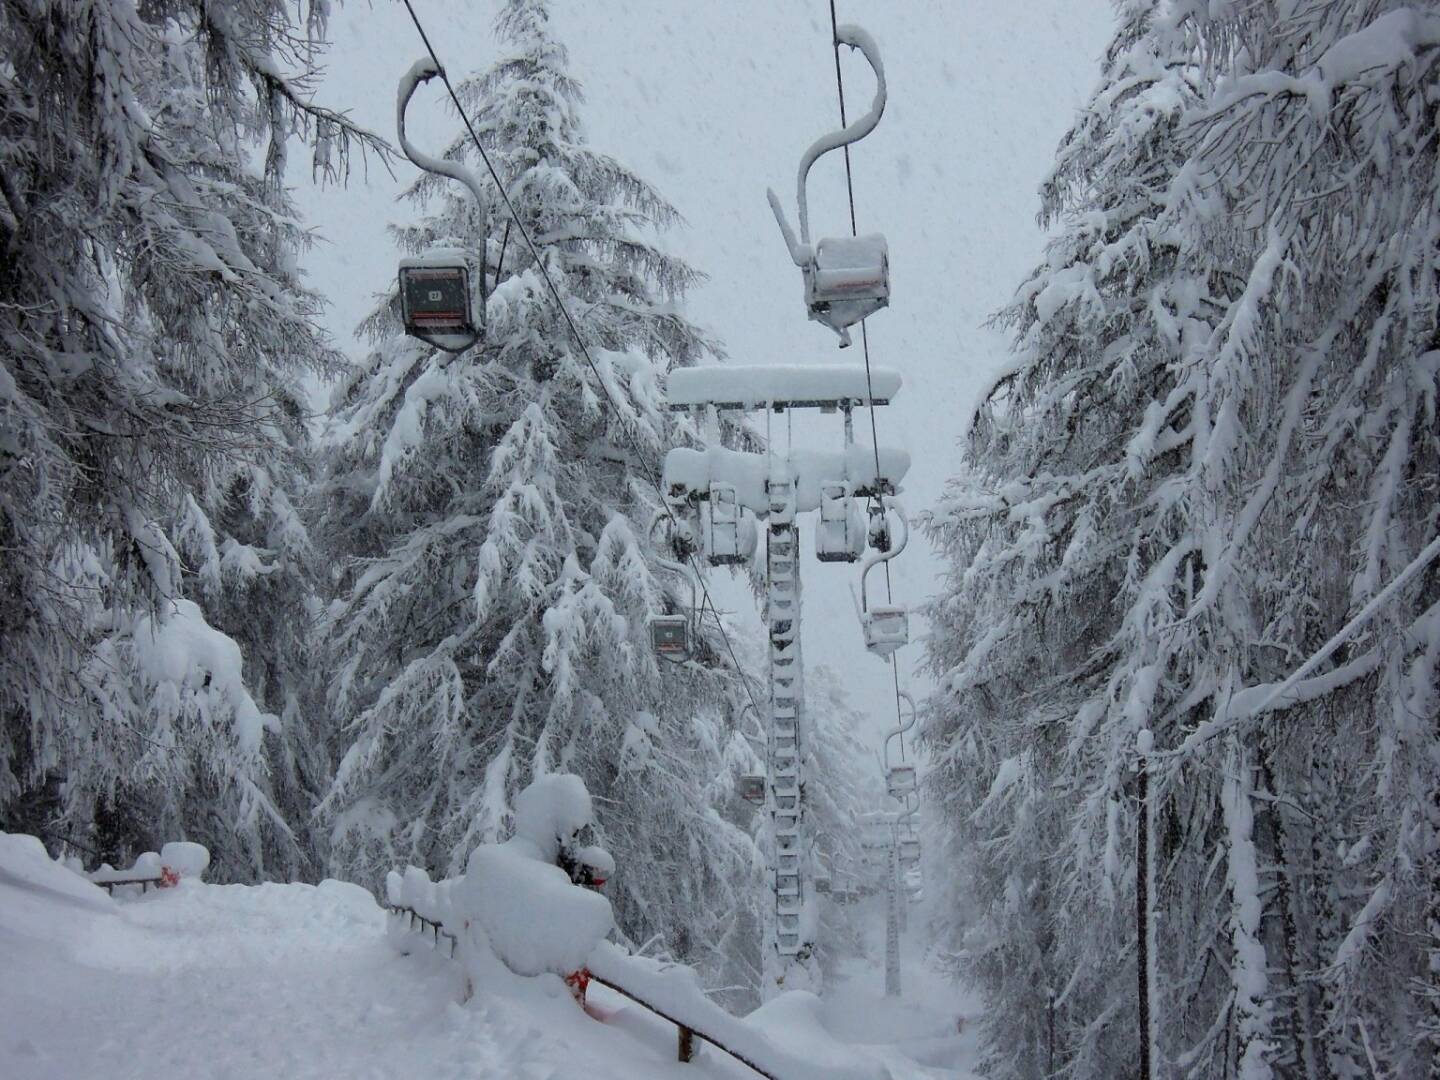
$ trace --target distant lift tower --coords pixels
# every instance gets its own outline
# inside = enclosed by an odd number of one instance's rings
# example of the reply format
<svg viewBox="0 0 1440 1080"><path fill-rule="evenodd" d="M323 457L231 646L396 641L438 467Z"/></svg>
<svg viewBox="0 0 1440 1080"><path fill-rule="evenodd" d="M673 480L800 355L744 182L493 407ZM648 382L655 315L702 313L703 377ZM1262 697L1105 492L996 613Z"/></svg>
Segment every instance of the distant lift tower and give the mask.
<svg viewBox="0 0 1440 1080"><path fill-rule="evenodd" d="M820 510L816 534L817 557L823 562L857 562L865 551L866 533L856 501L885 500L896 493L910 462L904 451L855 445L851 418L854 407L888 404L901 385L897 372L874 368L868 381L860 366L728 366L675 370L669 377L667 392L670 409L696 411L715 445L705 449L676 448L666 455L664 493L677 515L703 519L699 533L720 535L715 524L748 512L768 522L766 555L769 695L766 731L766 848L775 903L765 926L763 994L768 998L783 990L821 988L813 946L818 917L810 891L812 837L806 821L804 764L807 745L801 641L801 603L798 514ZM802 408L844 413L844 444L839 452L778 450L771 439L765 455L728 450L718 445L720 411L764 411L769 415Z"/></svg>

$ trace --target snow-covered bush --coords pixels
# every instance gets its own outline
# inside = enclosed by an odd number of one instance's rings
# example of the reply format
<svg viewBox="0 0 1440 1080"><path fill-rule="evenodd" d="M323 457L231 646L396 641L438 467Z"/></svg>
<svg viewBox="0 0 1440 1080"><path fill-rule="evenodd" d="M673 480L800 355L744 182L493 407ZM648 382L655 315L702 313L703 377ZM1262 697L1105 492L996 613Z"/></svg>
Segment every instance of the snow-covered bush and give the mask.
<svg viewBox="0 0 1440 1080"><path fill-rule="evenodd" d="M561 866L562 861L584 859L588 865L613 868L614 862L602 848L578 843L582 833L595 825L590 797L581 778L570 774L551 774L537 778L516 797L516 835L500 844L482 844L470 855L464 876L432 882L425 870L412 866L386 874L386 897L391 906L402 907L439 926L458 941L458 958L481 978L490 953L516 974L534 976L549 973L564 976L583 968L594 949L615 927L610 903L596 891L576 884Z"/></svg>
<svg viewBox="0 0 1440 1080"><path fill-rule="evenodd" d="M160 852L144 852L137 856L130 867L117 869L105 863L85 876L97 883L130 879L160 879L165 886L176 884L181 880L201 881L210 863L210 854L204 846L194 842L172 841L163 845Z"/></svg>

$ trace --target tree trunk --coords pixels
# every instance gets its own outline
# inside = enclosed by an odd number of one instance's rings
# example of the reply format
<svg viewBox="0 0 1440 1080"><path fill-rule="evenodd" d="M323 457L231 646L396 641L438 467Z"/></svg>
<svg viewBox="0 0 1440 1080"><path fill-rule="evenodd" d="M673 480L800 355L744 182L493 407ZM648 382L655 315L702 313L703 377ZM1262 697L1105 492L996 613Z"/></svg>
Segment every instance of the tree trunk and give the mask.
<svg viewBox="0 0 1440 1080"><path fill-rule="evenodd" d="M1147 761L1142 755L1138 769L1138 793L1136 871L1136 920L1137 966L1138 1028L1139 1051L1138 1072L1139 1080L1151 1080L1151 1016L1150 1012L1149 871L1149 785Z"/></svg>

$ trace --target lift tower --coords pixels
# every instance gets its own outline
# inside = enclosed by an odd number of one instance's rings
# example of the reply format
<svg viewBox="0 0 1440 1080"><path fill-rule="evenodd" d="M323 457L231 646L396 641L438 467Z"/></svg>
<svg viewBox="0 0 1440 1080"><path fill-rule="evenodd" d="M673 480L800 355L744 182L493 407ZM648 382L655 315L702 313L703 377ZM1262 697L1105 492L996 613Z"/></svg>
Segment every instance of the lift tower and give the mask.
<svg viewBox="0 0 1440 1080"><path fill-rule="evenodd" d="M890 503L909 465L904 451L854 445L851 413L856 406L886 405L900 388L899 374L885 368L871 371L850 365L737 366L680 369L670 374L666 395L671 410L698 412L717 443L720 411L764 411L768 416L799 408L844 413L844 443L840 451L778 450L771 440L764 455L729 450L717 445L704 449L677 448L666 454L664 494L678 515L702 517L700 536L717 537L722 494L725 514L748 512L767 521L766 594L768 705L766 720L766 847L773 899L765 925L763 994L768 998L783 989L819 989L819 973L814 958L814 934L818 919L810 887L812 838L805 811L805 765L807 742L802 654L799 514L820 510L815 552L822 562L858 562L865 549L867 530L857 507L861 500Z"/></svg>

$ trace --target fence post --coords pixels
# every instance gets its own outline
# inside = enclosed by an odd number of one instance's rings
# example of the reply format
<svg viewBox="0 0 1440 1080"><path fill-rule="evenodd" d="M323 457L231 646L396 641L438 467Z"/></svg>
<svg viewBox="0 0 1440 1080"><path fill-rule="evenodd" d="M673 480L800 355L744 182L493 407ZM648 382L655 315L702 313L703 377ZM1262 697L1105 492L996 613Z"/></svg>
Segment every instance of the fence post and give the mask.
<svg viewBox="0 0 1440 1080"><path fill-rule="evenodd" d="M694 1032L689 1028L677 1025L678 1037L678 1061L683 1062L691 1062L694 1057Z"/></svg>

